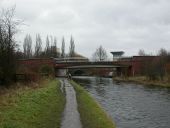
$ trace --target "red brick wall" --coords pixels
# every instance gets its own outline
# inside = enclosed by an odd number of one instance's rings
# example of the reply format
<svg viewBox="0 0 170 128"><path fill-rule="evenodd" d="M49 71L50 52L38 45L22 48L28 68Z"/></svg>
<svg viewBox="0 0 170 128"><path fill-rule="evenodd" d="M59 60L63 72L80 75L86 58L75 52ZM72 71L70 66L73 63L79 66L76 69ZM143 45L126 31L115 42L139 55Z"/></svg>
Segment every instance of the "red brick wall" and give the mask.
<svg viewBox="0 0 170 128"><path fill-rule="evenodd" d="M133 56L132 61L132 75L140 75L142 72L143 68L143 64L146 63L155 63L159 61L160 59L160 57L158 56Z"/></svg>
<svg viewBox="0 0 170 128"><path fill-rule="evenodd" d="M23 60L18 60L18 64L21 66L23 66L33 70L37 71L40 69L38 68L44 65L48 65L52 67L54 67L54 63L53 59L21 59Z"/></svg>

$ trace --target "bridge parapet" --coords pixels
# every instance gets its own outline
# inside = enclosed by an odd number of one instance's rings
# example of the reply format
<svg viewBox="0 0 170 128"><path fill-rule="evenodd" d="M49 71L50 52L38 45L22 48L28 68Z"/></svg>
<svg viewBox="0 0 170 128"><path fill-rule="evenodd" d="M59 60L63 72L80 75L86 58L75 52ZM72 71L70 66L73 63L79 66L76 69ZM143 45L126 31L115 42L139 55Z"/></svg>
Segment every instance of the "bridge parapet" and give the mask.
<svg viewBox="0 0 170 128"><path fill-rule="evenodd" d="M99 65L114 66L119 66L120 68L120 66L124 67L124 66L128 67L132 65L131 62L127 61L107 61L97 62L93 62L87 61L89 62L76 61L78 62L56 62L55 67L57 68L58 66L58 68L76 66L83 66L83 65L87 66L88 64L88 66L92 65L94 68L94 65L98 66Z"/></svg>

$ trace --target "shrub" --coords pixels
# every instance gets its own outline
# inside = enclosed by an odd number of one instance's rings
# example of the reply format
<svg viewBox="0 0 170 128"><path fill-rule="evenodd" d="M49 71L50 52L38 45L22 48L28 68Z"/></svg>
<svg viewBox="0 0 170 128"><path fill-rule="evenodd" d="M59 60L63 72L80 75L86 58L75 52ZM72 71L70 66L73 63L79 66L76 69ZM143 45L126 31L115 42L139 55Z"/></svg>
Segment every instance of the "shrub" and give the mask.
<svg viewBox="0 0 170 128"><path fill-rule="evenodd" d="M44 65L40 67L39 71L41 75L45 75L50 76L48 75L53 76L54 75L54 71L53 67L52 67L48 65Z"/></svg>
<svg viewBox="0 0 170 128"><path fill-rule="evenodd" d="M21 78L20 80L22 80L26 82L35 82L39 80L40 78L40 77L39 73L36 72L24 66L20 66L17 70L17 73L16 73L18 77L20 74ZM20 79L16 77L16 80L18 80Z"/></svg>
<svg viewBox="0 0 170 128"><path fill-rule="evenodd" d="M165 69L167 74L168 80L170 83L170 63L168 64L167 64Z"/></svg>

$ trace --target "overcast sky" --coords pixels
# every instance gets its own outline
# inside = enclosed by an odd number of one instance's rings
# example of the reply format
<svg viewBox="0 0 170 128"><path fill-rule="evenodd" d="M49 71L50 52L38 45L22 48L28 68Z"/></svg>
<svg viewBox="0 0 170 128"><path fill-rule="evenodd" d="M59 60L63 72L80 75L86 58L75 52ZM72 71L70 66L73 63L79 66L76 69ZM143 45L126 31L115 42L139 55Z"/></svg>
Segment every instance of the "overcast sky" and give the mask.
<svg viewBox="0 0 170 128"><path fill-rule="evenodd" d="M96 48L102 45L107 51L109 55L111 51L124 50L126 56L135 55L138 53L139 49L143 49L149 53L155 53L161 48L165 48L170 51L170 0L0 0L0 7L3 8L9 7L16 4L16 18L23 19L26 26L21 27L21 32L17 36L17 41L23 42L24 35L28 33L32 35L32 36L35 41L35 34L40 33L44 41L45 46L45 39L47 34L57 37L58 47L61 47L61 40L64 35L65 39L66 39L67 51L71 34L74 38L77 52L88 57L91 57Z"/></svg>

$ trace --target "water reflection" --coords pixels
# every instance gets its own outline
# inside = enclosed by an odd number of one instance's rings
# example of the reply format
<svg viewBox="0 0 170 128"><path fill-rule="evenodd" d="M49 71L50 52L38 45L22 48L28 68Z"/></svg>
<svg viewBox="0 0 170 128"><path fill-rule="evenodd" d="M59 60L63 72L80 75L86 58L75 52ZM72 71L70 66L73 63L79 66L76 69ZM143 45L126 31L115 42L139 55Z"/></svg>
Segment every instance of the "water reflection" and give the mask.
<svg viewBox="0 0 170 128"><path fill-rule="evenodd" d="M170 124L170 89L166 88L150 86L145 86L133 84L119 83L112 81L113 80L109 78L89 77L76 77L78 78L74 78L74 80L81 84L84 88L88 90L90 93L102 106L110 115L116 123L117 127L118 128L169 128Z"/></svg>

